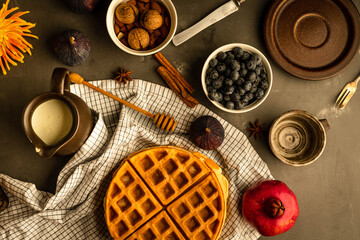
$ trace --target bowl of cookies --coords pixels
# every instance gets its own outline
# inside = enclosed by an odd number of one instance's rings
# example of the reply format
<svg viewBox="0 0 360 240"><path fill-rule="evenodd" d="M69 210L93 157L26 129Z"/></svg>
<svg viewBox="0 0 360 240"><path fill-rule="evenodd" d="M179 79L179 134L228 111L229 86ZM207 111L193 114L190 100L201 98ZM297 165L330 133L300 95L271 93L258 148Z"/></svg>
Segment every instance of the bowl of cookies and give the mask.
<svg viewBox="0 0 360 240"><path fill-rule="evenodd" d="M177 15L176 10L171 0L113 0L110 4L107 11L106 20L107 29L110 37L115 44L122 50L130 54L138 56L144 56L151 55L159 51L160 51L170 43L176 31L177 25Z"/></svg>
<svg viewBox="0 0 360 240"><path fill-rule="evenodd" d="M211 53L205 62L202 71L201 78L203 90L210 101L221 110L233 113L244 113L256 108L266 99L270 92L272 86L273 78L272 70L269 62L265 56L257 49L249 45L238 43L232 43L220 47Z"/></svg>

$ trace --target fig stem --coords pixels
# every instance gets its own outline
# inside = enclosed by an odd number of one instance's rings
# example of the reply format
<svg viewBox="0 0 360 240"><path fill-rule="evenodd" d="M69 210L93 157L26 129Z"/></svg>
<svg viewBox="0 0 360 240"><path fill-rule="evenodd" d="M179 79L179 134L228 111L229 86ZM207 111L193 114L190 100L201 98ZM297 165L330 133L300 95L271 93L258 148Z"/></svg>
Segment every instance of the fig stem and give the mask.
<svg viewBox="0 0 360 240"><path fill-rule="evenodd" d="M204 130L209 133L211 131L209 130L211 129L207 128Z"/></svg>
<svg viewBox="0 0 360 240"><path fill-rule="evenodd" d="M72 35L72 37L70 37L70 43L72 46L75 42L75 39Z"/></svg>

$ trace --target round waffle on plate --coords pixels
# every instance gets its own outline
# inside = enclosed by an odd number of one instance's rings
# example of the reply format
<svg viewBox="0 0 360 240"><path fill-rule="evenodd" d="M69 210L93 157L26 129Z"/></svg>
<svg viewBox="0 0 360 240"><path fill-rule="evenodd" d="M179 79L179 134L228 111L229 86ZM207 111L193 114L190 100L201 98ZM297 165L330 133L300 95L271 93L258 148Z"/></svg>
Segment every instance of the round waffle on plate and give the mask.
<svg viewBox="0 0 360 240"><path fill-rule="evenodd" d="M199 153L194 153L181 148L169 146L161 146L143 150L129 156L115 172L106 194L105 201L105 218L111 236L115 239L144 240L163 239L171 240L190 239L198 240L213 239L218 239L226 216L226 200L228 192L228 182L221 173L221 169L210 159Z"/></svg>

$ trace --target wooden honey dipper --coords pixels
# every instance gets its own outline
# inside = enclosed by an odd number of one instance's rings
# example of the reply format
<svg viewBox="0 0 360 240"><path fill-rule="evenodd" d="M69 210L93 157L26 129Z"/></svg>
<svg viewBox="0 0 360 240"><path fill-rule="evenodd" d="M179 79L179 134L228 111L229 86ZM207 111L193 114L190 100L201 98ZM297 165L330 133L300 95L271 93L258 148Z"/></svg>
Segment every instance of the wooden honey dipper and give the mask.
<svg viewBox="0 0 360 240"><path fill-rule="evenodd" d="M159 128L163 130L173 132L176 127L177 123L178 122L173 119L175 118L168 115L158 113L155 115L140 108L126 101L91 84L85 81L83 77L76 73L70 73L69 78L72 83L81 84L82 84L117 101L143 114L153 119L153 123Z"/></svg>

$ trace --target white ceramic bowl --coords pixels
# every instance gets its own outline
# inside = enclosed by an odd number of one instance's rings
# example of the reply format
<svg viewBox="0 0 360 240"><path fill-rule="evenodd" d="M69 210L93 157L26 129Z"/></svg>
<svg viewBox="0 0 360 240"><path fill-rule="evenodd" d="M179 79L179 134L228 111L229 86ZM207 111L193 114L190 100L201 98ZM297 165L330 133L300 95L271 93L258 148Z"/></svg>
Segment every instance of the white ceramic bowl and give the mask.
<svg viewBox="0 0 360 240"><path fill-rule="evenodd" d="M113 0L110 4L108 8L106 16L106 20L107 30L111 39L120 49L130 54L140 56L144 56L151 55L155 53L160 51L170 43L176 31L177 27L177 15L176 10L171 0L156 0L159 2L165 7L166 7L169 13L170 17L171 24L168 36L159 46L150 50L140 51L132 49L122 44L115 34L114 26L115 22L115 14L116 7L120 4L124 2L128 2L128 0Z"/></svg>
<svg viewBox="0 0 360 240"><path fill-rule="evenodd" d="M231 43L233 44L228 44L221 47L212 52L205 62L202 70L201 77L202 87L207 97L215 106L224 111L234 113L242 113L247 112L254 109L260 105L266 99L270 92L272 86L273 78L272 70L269 62L265 56L257 49L249 45L238 43ZM208 96L208 92L206 88L205 77L206 79L206 70L208 69L210 60L216 57L218 53L222 51L225 52L231 51L235 47L240 47L244 50L249 52L258 54L261 58L265 68L268 79L269 85L268 89L265 92L263 98L252 103L248 105L244 108L239 110L232 109L228 109L223 106L219 102L211 100Z"/></svg>

